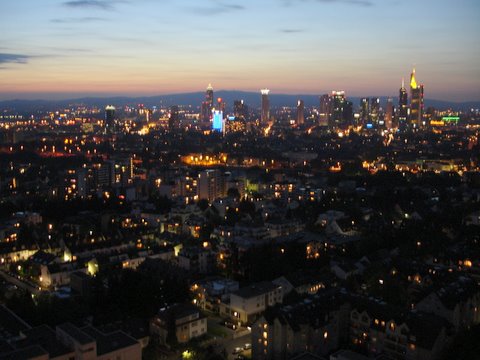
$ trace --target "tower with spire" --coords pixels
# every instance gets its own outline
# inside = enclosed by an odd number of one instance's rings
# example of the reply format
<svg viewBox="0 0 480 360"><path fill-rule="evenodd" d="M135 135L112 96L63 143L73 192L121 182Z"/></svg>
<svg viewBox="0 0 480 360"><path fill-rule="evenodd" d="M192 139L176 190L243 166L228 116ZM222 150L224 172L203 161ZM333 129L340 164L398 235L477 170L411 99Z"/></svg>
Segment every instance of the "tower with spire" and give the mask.
<svg viewBox="0 0 480 360"><path fill-rule="evenodd" d="M410 126L415 128L422 125L423 107L424 99L423 101L424 92L423 85L417 83L416 77L416 73L415 68L413 68L410 79L410 86L411 98L410 113L409 122Z"/></svg>
<svg viewBox="0 0 480 360"><path fill-rule="evenodd" d="M207 123L209 124L211 120L213 104L213 88L211 84L210 83L207 87L205 95L205 100L202 102L201 113L202 122Z"/></svg>

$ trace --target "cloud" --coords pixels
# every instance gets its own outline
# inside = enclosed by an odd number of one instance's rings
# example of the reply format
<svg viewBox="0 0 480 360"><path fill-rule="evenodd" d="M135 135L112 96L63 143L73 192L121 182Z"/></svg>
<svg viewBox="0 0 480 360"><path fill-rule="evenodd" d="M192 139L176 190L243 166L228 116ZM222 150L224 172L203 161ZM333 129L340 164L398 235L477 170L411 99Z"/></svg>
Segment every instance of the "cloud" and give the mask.
<svg viewBox="0 0 480 360"><path fill-rule="evenodd" d="M30 55L16 54L0 53L0 64L7 63L16 63L23 64L27 63L30 58Z"/></svg>
<svg viewBox="0 0 480 360"><path fill-rule="evenodd" d="M233 11L239 11L244 10L247 8L240 4L232 4L226 3L219 1L213 1L212 6L206 7L196 7L190 10L198 15L214 15L226 13Z"/></svg>
<svg viewBox="0 0 480 360"><path fill-rule="evenodd" d="M96 17L84 17L76 18L71 17L67 18L59 18L51 19L50 22L55 23L61 24L68 23L83 23L92 22L103 21L107 21L107 19L106 18Z"/></svg>
<svg viewBox="0 0 480 360"><path fill-rule="evenodd" d="M301 29L300 29L281 29L279 30L283 33L300 33L305 31Z"/></svg>
<svg viewBox="0 0 480 360"><path fill-rule="evenodd" d="M104 10L113 10L114 6L112 1L90 0L70 0L72 1L67 1L62 4L66 6L73 8L96 8Z"/></svg>
<svg viewBox="0 0 480 360"><path fill-rule="evenodd" d="M375 4L370 0L302 0L302 2L312 1L317 3L326 4L343 4L360 6L367 7L373 6ZM282 0L283 4L287 6L293 5L295 1L291 0Z"/></svg>
<svg viewBox="0 0 480 360"><path fill-rule="evenodd" d="M60 52L65 53L63 52L68 52L87 53L91 53L95 52L91 49L80 48L56 47L48 47L44 49L55 53Z"/></svg>

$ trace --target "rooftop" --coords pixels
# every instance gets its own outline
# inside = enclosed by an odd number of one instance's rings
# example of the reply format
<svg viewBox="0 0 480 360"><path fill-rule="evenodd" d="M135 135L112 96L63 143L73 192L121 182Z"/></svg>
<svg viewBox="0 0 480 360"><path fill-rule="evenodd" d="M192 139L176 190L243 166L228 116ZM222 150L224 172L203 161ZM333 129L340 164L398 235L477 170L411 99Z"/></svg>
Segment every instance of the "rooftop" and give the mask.
<svg viewBox="0 0 480 360"><path fill-rule="evenodd" d="M73 352L66 347L57 339L55 331L47 325L42 325L37 327L24 331L26 338L19 341L16 345L17 348L24 348L31 347L36 345L40 346L48 352L50 357L53 358L71 353Z"/></svg>
<svg viewBox="0 0 480 360"><path fill-rule="evenodd" d="M70 323L65 323L57 326L58 328L66 333L76 341L81 344L84 345L90 343L95 342L95 339L88 335L88 334L81 330L77 327Z"/></svg>
<svg viewBox="0 0 480 360"><path fill-rule="evenodd" d="M273 284L273 283L268 281L264 281L262 282L256 283L246 287L244 287L233 293L231 293L235 295L246 299L251 298L262 295L266 293L274 290L278 288L278 286Z"/></svg>
<svg viewBox="0 0 480 360"><path fill-rule="evenodd" d="M27 348L17 350L4 354L0 354L0 360L25 360L36 359L42 356L48 359L48 352L39 345L34 345L36 346L31 346Z"/></svg>
<svg viewBox="0 0 480 360"><path fill-rule="evenodd" d="M4 305L0 305L0 340L9 340L18 337L20 333L25 331L31 328L27 323L20 318L14 313L6 307Z"/></svg>
<svg viewBox="0 0 480 360"><path fill-rule="evenodd" d="M110 333L104 333L91 326L88 326L81 329L84 332L96 340L97 344L97 356L99 356L110 353L119 349L126 348L138 344L136 340L122 331L117 331Z"/></svg>

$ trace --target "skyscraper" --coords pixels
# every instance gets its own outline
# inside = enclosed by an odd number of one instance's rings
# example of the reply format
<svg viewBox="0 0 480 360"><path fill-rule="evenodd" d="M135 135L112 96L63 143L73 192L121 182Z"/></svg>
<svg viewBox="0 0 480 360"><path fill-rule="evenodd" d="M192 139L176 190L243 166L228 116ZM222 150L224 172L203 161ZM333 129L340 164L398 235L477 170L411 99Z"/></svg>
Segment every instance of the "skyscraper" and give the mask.
<svg viewBox="0 0 480 360"><path fill-rule="evenodd" d="M369 120L371 124L373 124L374 127L378 127L379 123L380 107L380 99L378 98L371 98L370 101L370 107Z"/></svg>
<svg viewBox="0 0 480 360"><path fill-rule="evenodd" d="M216 109L221 111L225 114L226 103L223 99L219 97L217 100L217 104Z"/></svg>
<svg viewBox="0 0 480 360"><path fill-rule="evenodd" d="M212 129L213 131L224 132L224 124L223 111L218 109L213 109L212 112Z"/></svg>
<svg viewBox="0 0 480 360"><path fill-rule="evenodd" d="M328 126L329 122L330 115L331 109L331 99L329 95L327 94L323 94L325 95L320 96L320 100L319 119L319 126Z"/></svg>
<svg viewBox="0 0 480 360"><path fill-rule="evenodd" d="M410 115L410 124L413 128L422 125L423 99L423 85L418 85L416 80L415 73L415 67L411 74L410 82L411 98L411 107L410 105L411 110Z"/></svg>
<svg viewBox="0 0 480 360"><path fill-rule="evenodd" d="M360 101L360 121L361 125L366 126L367 123L369 123L369 112L370 114L369 107L369 98L362 98Z"/></svg>
<svg viewBox="0 0 480 360"><path fill-rule="evenodd" d="M179 110L178 106L174 105L170 107L169 118L169 127L170 131L177 129L180 127L179 114Z"/></svg>
<svg viewBox="0 0 480 360"><path fill-rule="evenodd" d="M403 129L406 125L407 120L408 116L408 98L407 91L404 84L404 79L402 79L402 85L399 91L399 101L398 126Z"/></svg>
<svg viewBox="0 0 480 360"><path fill-rule="evenodd" d="M385 127L388 129L392 129L390 128L394 127L393 121L394 117L394 109L393 102L392 98L388 98L386 106L385 115L385 119L384 117L385 123Z"/></svg>
<svg viewBox="0 0 480 360"><path fill-rule="evenodd" d="M204 123L206 123L210 122L212 113L213 105L213 88L211 84L209 84L206 89L205 98L204 102L202 102L201 114L201 118Z"/></svg>
<svg viewBox="0 0 480 360"><path fill-rule="evenodd" d="M332 101L331 114L329 124L330 127L337 127L344 124L344 112L346 100L344 91L332 91Z"/></svg>
<svg viewBox="0 0 480 360"><path fill-rule="evenodd" d="M247 116L247 107L243 100L235 100L234 103L234 108L233 106L234 114L235 118L241 118L245 119Z"/></svg>
<svg viewBox="0 0 480 360"><path fill-rule="evenodd" d="M270 119L270 106L268 94L269 96L269 89L261 89L261 124L264 125L268 123Z"/></svg>
<svg viewBox="0 0 480 360"><path fill-rule="evenodd" d="M305 121L304 110L304 101L302 100L298 100L297 105L297 117L296 124L299 125L303 125Z"/></svg>
<svg viewBox="0 0 480 360"><path fill-rule="evenodd" d="M111 105L107 105L105 109L105 131L108 132L109 132L113 131L115 115L115 107Z"/></svg>

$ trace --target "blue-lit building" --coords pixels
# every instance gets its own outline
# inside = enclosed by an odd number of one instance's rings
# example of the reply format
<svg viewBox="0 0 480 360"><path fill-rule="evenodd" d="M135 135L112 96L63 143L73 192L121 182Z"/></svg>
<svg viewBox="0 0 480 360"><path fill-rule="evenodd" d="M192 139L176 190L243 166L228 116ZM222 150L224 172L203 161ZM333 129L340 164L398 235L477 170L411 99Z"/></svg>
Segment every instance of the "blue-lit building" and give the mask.
<svg viewBox="0 0 480 360"><path fill-rule="evenodd" d="M213 120L212 125L212 130L215 131L222 132L223 134L224 128L223 111L213 109L212 112L213 117L212 115Z"/></svg>

